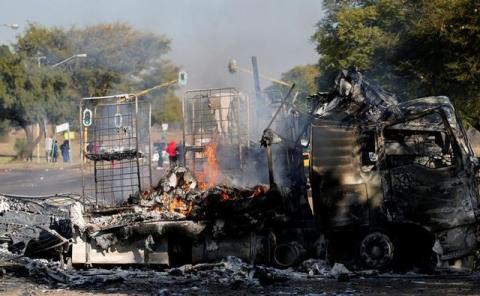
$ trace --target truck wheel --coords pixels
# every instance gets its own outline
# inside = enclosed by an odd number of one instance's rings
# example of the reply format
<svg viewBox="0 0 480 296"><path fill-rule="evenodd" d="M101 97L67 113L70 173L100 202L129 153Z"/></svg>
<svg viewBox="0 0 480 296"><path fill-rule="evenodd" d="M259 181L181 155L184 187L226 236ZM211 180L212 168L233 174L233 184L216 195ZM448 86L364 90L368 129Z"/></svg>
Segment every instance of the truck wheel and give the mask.
<svg viewBox="0 0 480 296"><path fill-rule="evenodd" d="M392 241L388 235L379 231L368 233L361 241L359 247L359 253L360 259L364 266L368 268L375 269L384 269L389 267L392 263L394 258L395 252L394 245Z"/></svg>

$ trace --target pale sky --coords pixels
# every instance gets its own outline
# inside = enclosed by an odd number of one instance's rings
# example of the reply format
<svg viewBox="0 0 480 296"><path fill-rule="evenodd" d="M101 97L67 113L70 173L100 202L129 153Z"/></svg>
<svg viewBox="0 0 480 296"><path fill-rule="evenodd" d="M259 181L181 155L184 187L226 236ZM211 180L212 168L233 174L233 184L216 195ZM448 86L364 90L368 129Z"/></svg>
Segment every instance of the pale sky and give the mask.
<svg viewBox="0 0 480 296"><path fill-rule="evenodd" d="M126 22L139 29L164 35L172 41L172 49L167 57L189 73L188 89L231 86L238 87L242 91L250 92L253 88L252 78L246 74L238 73L233 75L228 73L227 66L229 58L235 58L241 67L251 68L250 56L257 55L260 72L278 79L281 73L298 64L317 63L318 57L310 38L315 29L315 25L322 17L322 0L146 0L52 0L48 1L32 0L0 0L0 24L16 23L21 26L16 32L4 26L0 27L0 44L13 43L16 34L24 30L28 21L48 26L70 27L74 25L78 27L116 21ZM268 82L262 81L262 87L268 86Z"/></svg>

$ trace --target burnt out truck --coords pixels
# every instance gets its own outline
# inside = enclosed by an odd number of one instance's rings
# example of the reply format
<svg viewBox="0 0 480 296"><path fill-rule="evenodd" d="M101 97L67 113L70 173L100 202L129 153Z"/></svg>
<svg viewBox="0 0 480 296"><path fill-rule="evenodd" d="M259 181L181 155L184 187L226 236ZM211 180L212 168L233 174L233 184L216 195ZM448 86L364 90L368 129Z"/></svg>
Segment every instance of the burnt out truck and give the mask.
<svg viewBox="0 0 480 296"><path fill-rule="evenodd" d="M399 103L394 96L367 82L360 73L354 70L342 71L337 78L334 91L310 96L307 128L311 148L310 179L314 216L323 241L324 252L331 258L353 262L364 268L384 268L394 266L466 267L472 268L478 248L478 202L479 198L478 177L478 161L473 152L461 122L449 98L440 96L410 100Z"/></svg>
<svg viewBox="0 0 480 296"><path fill-rule="evenodd" d="M478 164L455 109L447 97L429 97L399 102L396 97L369 83L354 69L340 72L332 91L290 101L293 87L278 107L262 137L263 148L250 136L249 112L243 112L247 120L242 120L242 110L251 108L249 101L232 89L204 90L188 93L185 107L184 160L188 167L171 168L158 182L153 182L151 166L149 109L134 94L84 99L80 110L84 191L80 196L55 196L56 200L36 197L0 196L0 243L17 255L53 257L79 266L139 264L171 266L221 260L224 256L236 256L249 262L289 267L311 257L341 262L354 269L379 269L423 267L430 269L438 267L474 268L478 247ZM305 149L310 150L309 173L306 179L303 155ZM244 185L255 179L254 186Z"/></svg>

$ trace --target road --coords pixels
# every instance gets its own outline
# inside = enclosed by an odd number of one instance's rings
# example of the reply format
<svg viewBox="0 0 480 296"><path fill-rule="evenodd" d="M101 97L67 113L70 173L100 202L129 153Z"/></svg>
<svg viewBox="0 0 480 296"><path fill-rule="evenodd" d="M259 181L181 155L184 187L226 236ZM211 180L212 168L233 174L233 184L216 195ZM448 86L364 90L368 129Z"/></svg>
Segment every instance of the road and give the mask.
<svg viewBox="0 0 480 296"><path fill-rule="evenodd" d="M480 294L480 286L477 273L471 276L448 278L396 278L388 279L382 278L352 279L347 282L342 282L332 279L292 280L261 286L248 286L220 283L214 280L203 282L194 279L186 280L180 280L175 276L157 283L156 278L141 277L143 278L127 277L122 280L102 283L98 282L78 287L71 287L49 283L47 279L33 276L29 277L15 274L7 270L7 274L1 277L0 284L0 296L25 295L40 296L40 295L61 296L65 295L80 296L87 295L108 296L144 295L219 295L286 295L331 296L372 295L402 296L415 295L433 296L442 295L453 295L472 296Z"/></svg>
<svg viewBox="0 0 480 296"><path fill-rule="evenodd" d="M21 195L45 195L70 192L75 193L82 193L82 176L81 169L77 167L58 167L56 168L7 168L0 169L0 193L5 193ZM156 184L165 171L154 169L152 172L154 184Z"/></svg>
<svg viewBox="0 0 480 296"><path fill-rule="evenodd" d="M44 169L36 168L34 169L4 169L0 170L0 193L6 193L22 195L45 195L58 193L73 192L81 193L82 187L81 168L52 168Z"/></svg>

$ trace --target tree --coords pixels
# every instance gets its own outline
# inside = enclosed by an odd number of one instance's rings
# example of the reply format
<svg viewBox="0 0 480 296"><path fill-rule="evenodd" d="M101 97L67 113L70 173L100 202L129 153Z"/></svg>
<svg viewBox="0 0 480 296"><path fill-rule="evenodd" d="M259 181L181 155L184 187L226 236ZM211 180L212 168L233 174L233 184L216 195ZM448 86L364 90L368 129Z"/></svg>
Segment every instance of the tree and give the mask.
<svg viewBox="0 0 480 296"><path fill-rule="evenodd" d="M319 75L318 65L300 65L294 67L281 75L281 80L290 83L296 83L296 90L298 90L301 97L305 97L311 94L316 93L318 88L316 82L316 80ZM290 88L287 85L273 84L265 90L268 93L277 93L286 94Z"/></svg>
<svg viewBox="0 0 480 296"><path fill-rule="evenodd" d="M8 120L24 129L27 137L27 147L25 151L32 151L35 145L40 141L42 134L34 139L33 128L33 123L43 123L47 117L55 118L60 116L65 104L55 104L63 95L68 83L63 76L53 72L47 71L40 71L35 67L29 67L28 62L24 57L13 52L6 46L1 46L0 51L0 107L2 120ZM29 155L22 155L23 158Z"/></svg>
<svg viewBox="0 0 480 296"><path fill-rule="evenodd" d="M18 36L12 52L6 45L0 48L0 120L7 120L25 129L27 136L27 145L30 152L43 136L33 139L32 126L38 122L42 128L47 122L56 123L68 121L76 124L79 99L83 97L98 96L120 93L135 92L176 78L178 68L163 57L170 49L170 41L165 37L139 31L124 23L113 23L80 28L65 29L44 27L31 23L22 35ZM163 111L169 120L179 120L180 100L173 100L174 88L170 87L149 95L145 99L153 103L154 109L173 109ZM87 59L75 59L54 68L50 66L79 53L87 53Z"/></svg>
<svg viewBox="0 0 480 296"><path fill-rule="evenodd" d="M319 64L321 75L318 81L321 88L326 88L333 80L335 74L340 69L353 65L366 73L368 77L384 87L406 99L430 95L448 95L462 112L467 120L473 123L478 120L480 113L479 95L480 51L480 5L479 1L459 0L394 0L337 1L326 0L324 5L328 16L317 24L317 32L311 37L317 43L317 50L320 55Z"/></svg>

